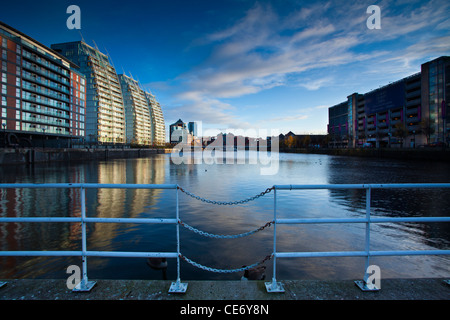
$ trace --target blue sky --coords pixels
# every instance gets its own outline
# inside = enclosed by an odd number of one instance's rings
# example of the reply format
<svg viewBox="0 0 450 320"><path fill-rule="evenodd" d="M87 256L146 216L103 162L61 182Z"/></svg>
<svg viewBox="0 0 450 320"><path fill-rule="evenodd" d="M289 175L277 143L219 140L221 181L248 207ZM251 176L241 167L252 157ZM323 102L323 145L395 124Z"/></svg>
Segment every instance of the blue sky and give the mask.
<svg viewBox="0 0 450 320"><path fill-rule="evenodd" d="M180 118L184 121L201 121L204 130L231 131L264 136L264 132L325 133L329 106L345 101L348 95L354 92L363 93L420 71L420 65L427 61L450 53L450 3L446 0L422 1L297 1L293 0L261 1L234 0L184 1L177 0L153 1L86 1L45 0L1 3L0 20L25 33L48 46L54 43L84 39L89 44L96 44L101 51L109 54L118 73L130 74L155 95L162 106L167 126ZM77 4L81 10L81 31L66 28L67 6ZM368 29L366 23L370 15L366 11L369 5L378 5L381 10L381 29Z"/></svg>

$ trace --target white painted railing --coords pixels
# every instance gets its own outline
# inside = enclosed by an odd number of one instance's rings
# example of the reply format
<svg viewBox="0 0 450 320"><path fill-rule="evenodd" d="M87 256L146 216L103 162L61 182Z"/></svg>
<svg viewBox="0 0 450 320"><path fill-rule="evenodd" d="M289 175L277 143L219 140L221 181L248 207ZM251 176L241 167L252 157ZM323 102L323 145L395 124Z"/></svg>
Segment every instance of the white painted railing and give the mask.
<svg viewBox="0 0 450 320"><path fill-rule="evenodd" d="M417 255L450 255L450 250L422 250L414 251L410 250L396 251L370 251L370 227L371 223L384 223L389 222L393 223L406 222L450 222L450 217L407 217L379 218L371 216L371 190L376 189L425 189L450 188L450 183L437 183L433 184L345 184L323 185L274 185L274 218L275 224L274 229L273 252L273 277L271 283L266 283L266 287L269 292L284 292L282 283L276 281L276 258L283 258L314 257L366 257L366 270L370 266L370 256L394 256ZM366 190L366 214L364 218L347 218L287 219L277 219L277 191L296 190L312 190L314 189L361 189ZM323 223L363 223L366 225L365 232L365 251L315 252L277 252L276 247L276 224L321 224ZM364 290L371 290L366 286L368 276L367 272L365 272L363 281L356 283Z"/></svg>
<svg viewBox="0 0 450 320"><path fill-rule="evenodd" d="M77 256L82 257L82 267L83 273L81 281L74 291L89 291L96 283L87 279L87 257L133 257L142 258L161 257L177 259L177 279L170 287L169 292L181 293L186 291L188 285L180 281L180 258L206 270L224 272L224 270L215 269L199 265L183 256L180 251L179 226L184 225L179 216L178 190L186 192L176 184L164 184L160 185L150 184L71 184L63 183L59 184L0 184L0 189L17 188L76 188L81 190L81 217L0 217L0 223L21 222L62 222L81 223L82 243L82 251L0 251L0 256ZM450 250L430 250L376 251L370 250L370 225L374 223L425 222L450 222L450 217L401 217L395 218L371 217L371 189L409 189L450 188L450 183L437 183L435 184L349 184L327 185L276 185L257 196L244 200L245 202L254 200L274 190L274 214L273 221L258 229L241 235L224 237L242 237L264 229L268 225L273 225L273 251L270 257L273 258L273 273L272 282L266 282L266 288L268 292L285 292L282 283L276 280L276 264L277 258L320 257L366 257L366 270L370 263L370 257L375 256L435 255L450 255ZM154 218L91 218L86 216L86 189L99 189L101 188L132 189L169 189L174 190L176 197L175 218L170 219ZM308 189L361 189L366 190L366 214L364 218L279 219L277 215L277 192L289 190L306 190ZM86 223L120 223L153 224L176 224L176 252L128 252L106 251L93 251L87 250ZM366 224L365 233L365 251L305 252L276 252L277 224L322 224L324 223L338 224L347 223L362 223ZM233 205L243 201L231 202L227 203L207 200L187 193L198 200L219 205ZM368 274L366 272L360 286L365 291ZM241 271L250 267L227 271L231 272ZM202 232L208 236L215 236Z"/></svg>

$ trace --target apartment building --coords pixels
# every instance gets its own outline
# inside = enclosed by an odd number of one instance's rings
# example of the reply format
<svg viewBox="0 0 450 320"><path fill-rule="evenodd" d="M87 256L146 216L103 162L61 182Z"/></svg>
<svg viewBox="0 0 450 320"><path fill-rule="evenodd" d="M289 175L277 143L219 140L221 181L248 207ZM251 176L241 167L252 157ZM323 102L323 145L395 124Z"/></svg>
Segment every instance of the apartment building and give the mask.
<svg viewBox="0 0 450 320"><path fill-rule="evenodd" d="M94 48L82 41L52 44L51 48L80 67L80 72L85 75L86 79L86 139L92 143L126 143L125 121L125 111L121 88L118 76L114 67L111 63L107 55Z"/></svg>
<svg viewBox="0 0 450 320"><path fill-rule="evenodd" d="M0 44L1 62L0 77L1 95L0 112L3 137L2 144L6 146L43 147L69 147L73 139L82 140L85 136L86 104L86 78L79 70L79 66L30 37L0 21Z"/></svg>
<svg viewBox="0 0 450 320"><path fill-rule="evenodd" d="M142 145L151 145L153 141L152 138L152 121L149 104L144 91L140 87L137 81L130 77L120 73L119 78L122 91L122 95L124 100L126 124L126 135L127 143Z"/></svg>
<svg viewBox="0 0 450 320"><path fill-rule="evenodd" d="M153 94L145 91L145 94L150 110L152 122L152 144L157 145L163 146L166 142L166 132L164 118L161 106L159 102L158 102Z"/></svg>
<svg viewBox="0 0 450 320"><path fill-rule="evenodd" d="M415 147L423 145L442 143L448 144L450 131L448 109L450 89L446 81L450 76L450 58L444 56L423 64L420 72L364 94L354 93L348 96L347 100L329 108L329 117L328 132L330 136L330 147L336 147Z"/></svg>

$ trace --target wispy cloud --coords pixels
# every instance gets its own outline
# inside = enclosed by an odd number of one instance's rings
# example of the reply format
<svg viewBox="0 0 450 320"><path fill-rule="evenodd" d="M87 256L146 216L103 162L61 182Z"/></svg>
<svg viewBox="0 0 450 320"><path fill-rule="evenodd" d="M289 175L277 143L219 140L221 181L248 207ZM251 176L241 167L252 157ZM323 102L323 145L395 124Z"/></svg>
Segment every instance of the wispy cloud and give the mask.
<svg viewBox="0 0 450 320"><path fill-rule="evenodd" d="M380 64L381 68L369 68L378 71L397 73L396 67L404 71L414 68L416 62L430 55L444 53L449 51L450 36L434 37L430 39L429 32L421 38L419 30L443 30L448 24L447 14L449 6L446 1L436 0L430 1L430 5L418 1L414 6L406 5L406 11L400 11L392 1L380 1L382 12L382 29L371 33L366 27L365 22L368 16L365 11L367 4L362 2L352 3L342 2L338 5L330 2L324 4L318 3L300 8L287 16L281 16L273 6L257 4L231 26L223 30L203 36L201 40L194 43L199 46L211 46L211 53L207 59L194 68L180 75L177 79L177 84L181 85L183 91L176 96L184 104L176 109L178 113L184 108L186 114L195 115L212 123L227 124L234 124L238 122L240 110L231 105L232 98L239 97L286 85L291 81L297 86L310 90L315 90L335 84L339 79L332 76L311 77L310 71L335 68L355 64L361 67L360 72L367 72L367 65ZM304 120L306 115L287 117L278 117L274 120ZM396 46L394 40L403 40L407 35L410 42L406 42L406 47ZM377 43L388 43L386 49L377 47ZM228 98L228 103L221 102ZM437 6L444 10L436 10Z"/></svg>

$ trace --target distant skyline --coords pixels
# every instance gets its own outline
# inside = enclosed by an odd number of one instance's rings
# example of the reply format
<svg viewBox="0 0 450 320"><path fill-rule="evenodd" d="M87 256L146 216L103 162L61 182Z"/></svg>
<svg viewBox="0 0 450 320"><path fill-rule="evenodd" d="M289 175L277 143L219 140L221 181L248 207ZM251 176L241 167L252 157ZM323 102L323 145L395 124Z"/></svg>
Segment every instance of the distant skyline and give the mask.
<svg viewBox="0 0 450 320"><path fill-rule="evenodd" d="M345 101L348 95L354 92L364 93L418 72L422 63L450 53L450 3L446 0L424 1L296 1L292 0L256 1L237 0L219 1L105 1L71 1L51 0L34 2L27 1L1 3L0 20L49 47L55 43L84 40L88 44L109 55L117 72L133 76L147 90L153 93L161 104L167 128L180 118L185 122L201 121L204 129L212 128L225 132L235 129L260 131L273 129L285 134L290 131L299 134L325 134L328 120L328 107ZM70 15L65 12L69 5L78 5L81 10L81 30L68 30L66 21ZM371 14L366 12L369 5L378 5L381 10L381 29L369 29L365 23Z"/></svg>

